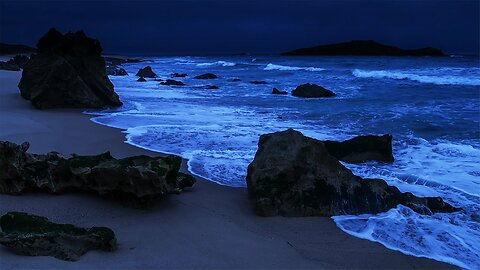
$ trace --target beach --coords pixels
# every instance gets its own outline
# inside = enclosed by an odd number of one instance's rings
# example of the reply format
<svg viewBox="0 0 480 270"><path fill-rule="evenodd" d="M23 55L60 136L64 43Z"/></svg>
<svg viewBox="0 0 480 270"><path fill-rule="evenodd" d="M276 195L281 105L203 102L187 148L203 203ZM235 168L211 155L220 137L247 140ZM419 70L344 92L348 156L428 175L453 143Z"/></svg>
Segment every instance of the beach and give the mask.
<svg viewBox="0 0 480 270"><path fill-rule="evenodd" d="M100 226L110 227L116 234L118 241L118 249L111 253L91 251L76 262L68 262L49 257L37 257L17 256L4 247L0 248L1 269L167 269L176 268L215 269L246 269L250 268L305 269L359 268L368 269L443 269L456 267L429 259L410 256L386 248L380 244L356 238L341 231L330 218L320 217L296 218L273 217L265 218L256 216L250 206L246 189L222 186L197 177L198 181L192 188L182 193L157 202L152 209L144 210L132 209L94 195L80 194L51 195L45 194L26 194L19 196L0 195L0 215L10 211L22 211L47 217L55 222L72 224L83 227ZM0 71L0 140L18 143L30 141L30 153L41 153L55 151L67 157L71 154L92 155L107 151L117 158L139 155L163 155L124 143L125 135L120 130L96 124L90 121L91 115L82 114L82 110L35 110L28 101L20 97L17 87L22 72ZM186 171L186 161L182 171Z"/></svg>

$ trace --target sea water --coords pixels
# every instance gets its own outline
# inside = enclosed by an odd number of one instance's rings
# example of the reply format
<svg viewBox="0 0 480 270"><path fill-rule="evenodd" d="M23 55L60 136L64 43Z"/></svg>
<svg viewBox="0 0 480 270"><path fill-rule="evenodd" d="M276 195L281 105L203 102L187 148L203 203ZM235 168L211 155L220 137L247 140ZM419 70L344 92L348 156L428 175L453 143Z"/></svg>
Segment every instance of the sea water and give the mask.
<svg viewBox="0 0 480 270"><path fill-rule="evenodd" d="M387 247L408 254L436 259L470 269L480 269L480 72L479 59L474 57L293 57L268 56L229 56L225 57L165 57L149 58L146 62L123 65L130 75L122 77L110 77L125 106L118 109L94 112L93 122L125 130L127 143L150 150L175 154L187 158L190 172L222 185L237 187L245 186L246 169L256 153L258 138L262 134L293 128L308 136L319 139L342 140L365 134L393 134L394 164L381 164L373 162L357 165L343 164L359 176L384 179L404 192L408 191L420 196L440 196L448 202L464 210L451 214L420 215L401 205L385 213L376 215L342 216L332 217L339 228L352 235L381 243ZM318 84L337 93L335 98L305 99L284 95L271 95L272 87L288 91L305 82ZM136 82L135 71L149 64L161 79L167 79L172 72L187 73L188 77L179 79L187 85L180 87L163 86L156 81ZM215 73L219 78L212 80L199 80L192 77L207 72ZM205 85L217 85L219 90L206 90ZM250 81L266 81L268 84L251 84ZM241 82L231 82L236 77Z"/></svg>

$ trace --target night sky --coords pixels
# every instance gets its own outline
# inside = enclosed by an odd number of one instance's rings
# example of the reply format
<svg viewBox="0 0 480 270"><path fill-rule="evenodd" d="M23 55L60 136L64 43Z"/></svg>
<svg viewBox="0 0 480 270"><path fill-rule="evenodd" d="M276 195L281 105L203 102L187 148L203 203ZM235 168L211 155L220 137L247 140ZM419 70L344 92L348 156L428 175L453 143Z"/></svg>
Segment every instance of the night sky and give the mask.
<svg viewBox="0 0 480 270"><path fill-rule="evenodd" d="M260 0L252 1L246 0L150 1L44 1L0 0L0 42L33 45L51 26L63 31L84 29L87 35L99 39L106 52L144 55L153 54L214 54L247 52L256 53L275 53L297 48L360 39L373 39L383 43L409 48L432 46L437 47L449 53L479 54L479 0L423 0L411 1L315 0Z"/></svg>

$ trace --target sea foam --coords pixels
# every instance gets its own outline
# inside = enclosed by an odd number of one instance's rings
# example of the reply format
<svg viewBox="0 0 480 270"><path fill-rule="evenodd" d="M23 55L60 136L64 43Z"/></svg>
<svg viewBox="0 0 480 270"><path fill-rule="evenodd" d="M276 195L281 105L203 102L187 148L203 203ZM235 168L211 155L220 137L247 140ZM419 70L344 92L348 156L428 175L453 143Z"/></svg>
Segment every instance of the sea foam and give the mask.
<svg viewBox="0 0 480 270"><path fill-rule="evenodd" d="M322 71L326 70L324 68L310 67L303 67L291 66L287 66L269 63L264 69L265 70L274 70L293 71L298 71L302 70L311 71Z"/></svg>

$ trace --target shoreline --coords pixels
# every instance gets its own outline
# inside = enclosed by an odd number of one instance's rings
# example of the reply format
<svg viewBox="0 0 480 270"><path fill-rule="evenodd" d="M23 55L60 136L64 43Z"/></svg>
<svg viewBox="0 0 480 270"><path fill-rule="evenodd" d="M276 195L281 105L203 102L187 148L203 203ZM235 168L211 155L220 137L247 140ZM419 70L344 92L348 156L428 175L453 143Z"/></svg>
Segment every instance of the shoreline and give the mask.
<svg viewBox="0 0 480 270"><path fill-rule="evenodd" d="M89 252L76 262L72 263L49 257L16 256L4 247L0 247L1 266L7 269L98 269L213 268L217 269L236 268L311 268L367 268L371 269L398 268L444 269L457 267L429 259L410 256L388 249L381 244L353 237L339 229L331 218L323 217L292 218L276 217L266 218L256 216L252 211L245 188L231 187L216 184L197 176L198 182L190 189L179 195L158 202L149 210L130 209L90 194L66 194L62 195L28 194L18 196L0 195L0 214L16 210L46 216L55 222L72 223L78 226L108 226L114 230L118 239L118 250L111 253ZM19 143L30 141L30 152L37 153L56 151L65 156L71 154L90 155L108 151L117 158L135 155L164 155L125 143L125 135L121 130L95 123L89 119L94 116L84 114L79 110L50 110L40 111L33 108L29 102L21 98L16 87L22 72L0 71L0 139ZM186 159L182 159L182 171L187 171Z"/></svg>

